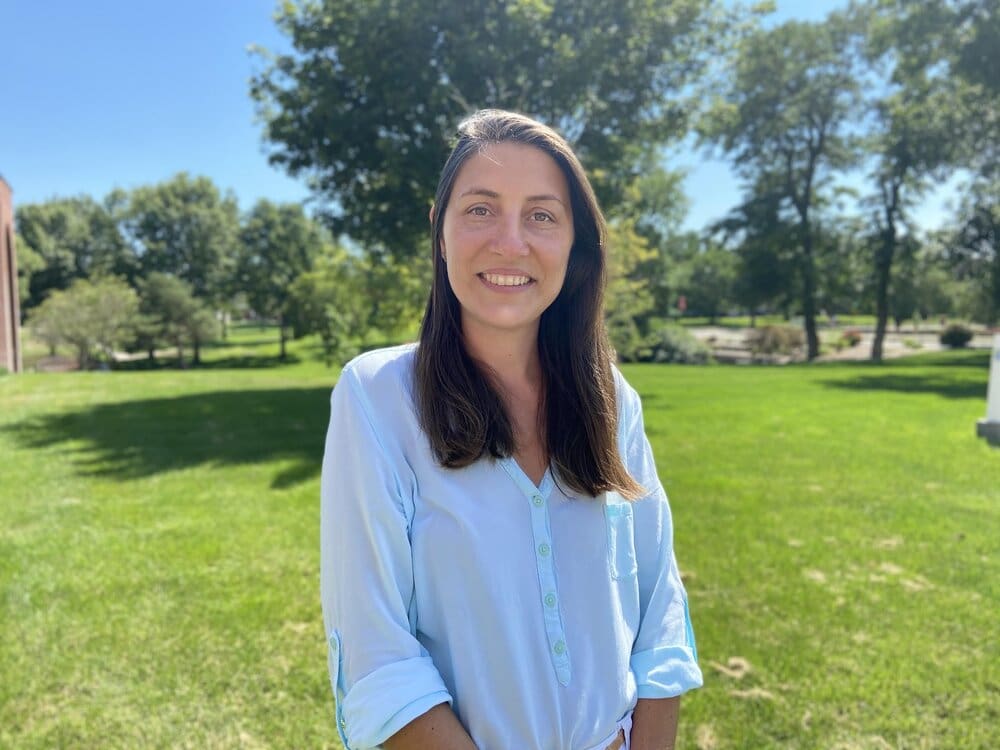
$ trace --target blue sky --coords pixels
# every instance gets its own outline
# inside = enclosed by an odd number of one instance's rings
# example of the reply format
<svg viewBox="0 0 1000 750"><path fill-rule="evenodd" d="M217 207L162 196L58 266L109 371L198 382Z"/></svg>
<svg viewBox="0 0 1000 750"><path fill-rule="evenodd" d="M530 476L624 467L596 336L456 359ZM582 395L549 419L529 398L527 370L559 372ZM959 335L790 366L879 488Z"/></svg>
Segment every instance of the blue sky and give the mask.
<svg viewBox="0 0 1000 750"><path fill-rule="evenodd" d="M163 180L181 171L210 176L223 190L232 190L244 209L262 196L277 201L301 201L309 194L303 185L268 165L248 89L248 79L260 64L246 51L250 43L281 51L289 46L272 21L273 0L175 0L163 3L110 0L31 2L0 0L0 22L6 64L3 91L4 114L0 119L0 172L14 189L15 204L39 202L57 196L88 194L100 200L114 187L130 188ZM739 185L724 163L689 149L672 158L671 164L688 170L686 189L691 205L686 225L697 230L739 202ZM844 3L837 0L777 1L776 21L791 17L814 20ZM923 204L920 224L935 227L946 214L942 203L950 191L945 189Z"/></svg>

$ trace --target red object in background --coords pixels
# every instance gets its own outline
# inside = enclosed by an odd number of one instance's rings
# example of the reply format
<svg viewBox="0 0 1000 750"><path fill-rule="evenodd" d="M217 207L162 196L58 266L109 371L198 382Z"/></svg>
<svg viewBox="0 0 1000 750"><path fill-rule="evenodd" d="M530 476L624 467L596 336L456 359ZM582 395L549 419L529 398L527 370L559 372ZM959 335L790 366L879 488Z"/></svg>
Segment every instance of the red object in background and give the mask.
<svg viewBox="0 0 1000 750"><path fill-rule="evenodd" d="M677 306L678 310L683 314L687 308L687 303L686 296L682 295L678 299Z"/></svg>

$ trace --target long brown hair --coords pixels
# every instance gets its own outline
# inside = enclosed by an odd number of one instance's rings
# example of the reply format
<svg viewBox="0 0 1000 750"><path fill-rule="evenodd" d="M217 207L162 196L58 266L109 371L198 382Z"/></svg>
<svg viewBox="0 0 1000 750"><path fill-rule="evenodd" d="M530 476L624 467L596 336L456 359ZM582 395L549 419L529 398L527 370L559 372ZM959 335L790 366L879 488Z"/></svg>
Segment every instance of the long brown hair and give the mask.
<svg viewBox="0 0 1000 750"><path fill-rule="evenodd" d="M577 157L563 138L548 126L520 114L498 110L482 110L460 123L457 142L443 168L436 193L432 222L433 283L422 324L416 359L416 395L421 424L441 465L453 468L465 467L485 455L495 458L510 457L515 449L513 428L493 379L468 353L463 342L460 304L450 285L441 250L444 217L458 172L467 159L491 143L510 142L534 146L552 157L568 182L575 235L562 288L554 302L542 314L537 337L544 382L542 409L545 448L556 477L576 491L593 497L612 490L634 500L643 490L624 467L617 445L617 405L610 347L603 320L603 298L606 281L606 225L591 186Z"/></svg>

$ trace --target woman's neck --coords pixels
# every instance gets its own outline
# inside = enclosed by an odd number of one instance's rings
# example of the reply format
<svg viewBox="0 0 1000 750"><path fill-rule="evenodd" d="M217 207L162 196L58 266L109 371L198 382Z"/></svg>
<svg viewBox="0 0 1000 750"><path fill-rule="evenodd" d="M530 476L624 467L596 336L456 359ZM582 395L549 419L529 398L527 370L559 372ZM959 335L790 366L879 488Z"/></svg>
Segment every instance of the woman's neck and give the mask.
<svg viewBox="0 0 1000 750"><path fill-rule="evenodd" d="M498 380L501 387L512 397L523 396L527 392L539 393L542 382L541 367L537 341L537 331L488 331L463 324L463 336L466 349L471 357L488 368Z"/></svg>

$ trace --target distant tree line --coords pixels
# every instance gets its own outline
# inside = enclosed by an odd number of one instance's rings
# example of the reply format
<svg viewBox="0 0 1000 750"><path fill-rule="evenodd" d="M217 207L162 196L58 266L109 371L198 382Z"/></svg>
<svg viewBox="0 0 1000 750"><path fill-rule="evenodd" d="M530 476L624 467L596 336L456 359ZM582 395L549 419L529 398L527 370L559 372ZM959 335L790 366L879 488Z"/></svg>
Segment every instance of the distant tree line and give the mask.
<svg viewBox="0 0 1000 750"><path fill-rule="evenodd" d="M281 359L285 358L288 337L319 333L330 361L342 358L376 328L391 336L416 315L419 303L408 269L396 273L384 262L374 268L364 254L348 252L299 205L260 201L241 216L234 196L224 194L207 178L180 174L167 181L126 192L116 190L100 202L86 196L18 206L15 219L22 305L28 327L54 351L59 344L71 347L84 368L99 359L111 362L113 351L139 351L154 359L158 349L175 349L180 363L200 363L202 344L226 337L228 320L249 315L277 324ZM381 299L377 311L366 300Z"/></svg>
<svg viewBox="0 0 1000 750"><path fill-rule="evenodd" d="M887 327L915 317L958 316L995 326L1000 315L1000 175L998 171L1000 19L993 0L866 0L817 22L768 23L766 3L736 11L706 0L607 3L602 0L518 0L460 3L326 0L283 4L277 21L295 50L279 56L258 49L262 68L250 82L275 164L310 184L316 211L262 201L245 215L206 178L178 178L103 199L73 198L18 208L17 228L28 322L80 279L117 278L137 295L140 321L129 345L154 353L158 344L189 348L195 361L211 315L221 322L241 308L278 323L283 354L287 337L318 333L332 362L375 333L390 337L415 329L429 282L427 211L457 120L474 109L492 106L516 109L550 122L568 136L588 169L611 223L608 325L621 357L634 358L660 336L665 322L682 314L715 318L734 312L801 317L810 358L819 354L818 326L827 314L874 313L877 322L871 357L880 360ZM662 167L664 150L692 139L727 156L741 182L743 198L725 217L701 233L681 232L686 206L681 176ZM934 186L958 175L961 183L949 225L932 233L918 229L913 207Z"/></svg>

